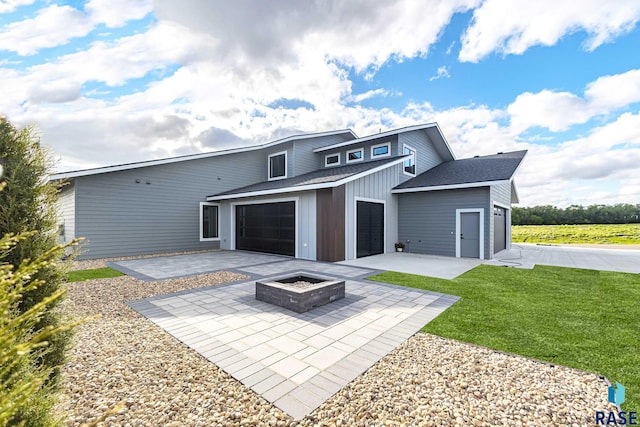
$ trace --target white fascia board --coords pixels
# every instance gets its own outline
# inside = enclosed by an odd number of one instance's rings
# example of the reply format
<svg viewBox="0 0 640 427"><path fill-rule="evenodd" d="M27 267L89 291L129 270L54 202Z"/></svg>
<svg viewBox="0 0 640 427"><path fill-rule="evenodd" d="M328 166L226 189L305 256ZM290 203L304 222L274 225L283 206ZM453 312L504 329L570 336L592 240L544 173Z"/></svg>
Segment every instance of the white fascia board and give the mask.
<svg viewBox="0 0 640 427"><path fill-rule="evenodd" d="M511 203L515 204L519 204L519 196L516 185L514 180L512 178L511 183L511 191L515 198L511 198Z"/></svg>
<svg viewBox="0 0 640 427"><path fill-rule="evenodd" d="M94 175L159 165L219 156L257 150L267 148L292 141L309 138L314 138L349 133L355 138L358 136L350 129L341 130L317 133L295 135L278 140L262 144L238 148L183 156L154 160L150 160L125 164L72 171L57 173L50 175L50 180L66 179L90 175Z"/></svg>
<svg viewBox="0 0 640 427"><path fill-rule="evenodd" d="M363 137L348 141L314 149L313 152L316 153L330 150L343 147L376 139L383 138L395 135L401 133L424 129L432 127L438 127L437 123L432 123L418 125L415 125L388 131Z"/></svg>
<svg viewBox="0 0 640 427"><path fill-rule="evenodd" d="M454 189L474 188L509 183L509 180L501 180L497 181L491 181L477 182L456 184L422 187L418 187L399 189L392 190L391 192L395 194L402 193L423 192L428 191L432 191Z"/></svg>
<svg viewBox="0 0 640 427"><path fill-rule="evenodd" d="M385 169L391 166L404 162L404 156L394 161L387 163L372 169L335 181L324 183L303 185L279 188L277 189L264 190L218 196L209 196L205 199L208 201L213 201L226 200L267 195L320 189L327 188L333 188L375 173Z"/></svg>

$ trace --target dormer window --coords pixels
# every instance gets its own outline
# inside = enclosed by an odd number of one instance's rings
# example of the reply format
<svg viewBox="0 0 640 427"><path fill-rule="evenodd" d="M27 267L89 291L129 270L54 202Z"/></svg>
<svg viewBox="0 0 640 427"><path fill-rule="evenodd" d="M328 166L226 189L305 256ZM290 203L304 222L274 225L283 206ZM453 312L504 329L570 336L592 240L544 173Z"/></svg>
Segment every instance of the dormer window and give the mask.
<svg viewBox="0 0 640 427"><path fill-rule="evenodd" d="M364 159L364 150L365 149L362 148L358 149L347 151L346 156L347 160L346 161L347 163L351 163L361 161Z"/></svg>
<svg viewBox="0 0 640 427"><path fill-rule="evenodd" d="M325 167L334 166L340 165L340 156L339 152L334 154L326 155L325 158Z"/></svg>
<svg viewBox="0 0 640 427"><path fill-rule="evenodd" d="M268 167L269 175L268 179L271 180L283 179L287 177L287 151L276 153L268 156Z"/></svg>
<svg viewBox="0 0 640 427"><path fill-rule="evenodd" d="M390 156L390 144L389 142L381 144L375 145L371 147L371 158L378 158Z"/></svg>

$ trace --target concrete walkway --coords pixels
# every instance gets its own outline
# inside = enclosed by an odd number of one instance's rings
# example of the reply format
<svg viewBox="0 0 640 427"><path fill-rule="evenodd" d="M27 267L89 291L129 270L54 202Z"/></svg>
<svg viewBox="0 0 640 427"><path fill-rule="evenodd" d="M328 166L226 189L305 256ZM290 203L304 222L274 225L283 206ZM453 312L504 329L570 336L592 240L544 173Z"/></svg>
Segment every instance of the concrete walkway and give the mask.
<svg viewBox="0 0 640 427"><path fill-rule="evenodd" d="M503 251L497 254L494 259L484 264L532 269L536 264L554 266L633 273L640 273L640 250L607 249L599 248L589 248L549 245L520 244L512 244L512 249Z"/></svg>
<svg viewBox="0 0 640 427"><path fill-rule="evenodd" d="M377 271L358 267L289 259L258 265L245 265L232 269L253 276L251 280L199 289L130 302L130 306L278 407L298 420L311 412L348 383L360 375L455 302L457 297L362 280ZM346 298L301 314L255 300L255 278L301 271L314 272L346 281ZM127 262L128 268L145 266L143 259L135 264ZM163 264L173 264L172 257L164 257ZM144 267L145 276L150 277L153 269ZM184 271L194 271L193 264ZM163 275L169 274L166 268Z"/></svg>
<svg viewBox="0 0 640 427"><path fill-rule="evenodd" d="M370 268L388 271L393 271L426 276L451 280L483 263L483 260L470 258L460 258L418 254L402 252L396 252L377 255L340 262L337 264Z"/></svg>

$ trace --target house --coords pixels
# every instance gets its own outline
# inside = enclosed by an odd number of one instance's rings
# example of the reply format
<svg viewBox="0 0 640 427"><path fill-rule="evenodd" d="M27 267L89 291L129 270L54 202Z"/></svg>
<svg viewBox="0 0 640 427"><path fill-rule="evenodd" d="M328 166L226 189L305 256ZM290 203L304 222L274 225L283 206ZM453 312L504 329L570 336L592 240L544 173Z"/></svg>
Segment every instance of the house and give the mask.
<svg viewBox="0 0 640 427"><path fill-rule="evenodd" d="M286 255L310 260L336 261L395 251L395 242L403 242L407 252L461 257L492 258L494 254L510 246L511 204L519 202L513 178L527 151L519 151L457 160L436 123L408 127L359 138L350 130L298 135L256 146L54 174L51 179L69 182L61 191L59 203L62 237L65 241L84 236L88 241L80 258L96 258L210 249L244 250Z"/></svg>

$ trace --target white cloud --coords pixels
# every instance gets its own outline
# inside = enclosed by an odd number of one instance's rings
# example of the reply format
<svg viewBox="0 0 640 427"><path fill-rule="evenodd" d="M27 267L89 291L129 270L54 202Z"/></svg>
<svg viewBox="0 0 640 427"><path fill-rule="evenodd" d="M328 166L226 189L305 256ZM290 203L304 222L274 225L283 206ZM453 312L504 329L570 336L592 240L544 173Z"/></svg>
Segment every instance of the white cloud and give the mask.
<svg viewBox="0 0 640 427"><path fill-rule="evenodd" d="M266 2L212 2L204 0L186 0L178 3L170 0L155 0L156 13L160 19L174 20L190 28L210 34L221 41L219 54L227 60L231 59L237 63L250 63L265 66L276 66L283 62L295 62L303 53L307 55L312 53L324 59L328 57L355 68L359 72L378 67L391 58L403 59L426 54L454 13L465 11L477 4L479 0L443 0L430 2L427 12L424 4L410 0L389 2L385 0L363 0L344 2L277 0Z"/></svg>
<svg viewBox="0 0 640 427"><path fill-rule="evenodd" d="M640 3L636 0L583 0L579 2L572 0L539 0L533 1L487 0L474 11L472 23L463 36L459 60L467 62L477 62L493 52L504 54L521 54L531 47L539 45L548 46L556 44L563 36L580 31L586 32L589 38L585 43L585 48L590 51L622 34L630 31L640 19Z"/></svg>
<svg viewBox="0 0 640 427"><path fill-rule="evenodd" d="M585 93L586 97L594 107L601 111L619 108L633 103L640 102L640 69L635 69L622 74L603 76L593 82L588 84Z"/></svg>
<svg viewBox="0 0 640 427"><path fill-rule="evenodd" d="M366 92L359 94L354 95L350 97L351 101L358 103L371 98L380 96L385 97L392 94L388 91L379 87L378 89L370 90Z"/></svg>
<svg viewBox="0 0 640 427"><path fill-rule="evenodd" d="M0 13L5 13L12 12L20 6L28 5L32 4L36 0L2 0L0 3Z"/></svg>
<svg viewBox="0 0 640 427"><path fill-rule="evenodd" d="M2 28L0 35L0 50L13 51L23 56L36 54L39 49L61 45L67 43L71 38L84 36L89 33L94 26L87 21L83 13L69 6L52 5L38 11L35 18L9 24Z"/></svg>
<svg viewBox="0 0 640 427"><path fill-rule="evenodd" d="M103 23L108 27L122 27L126 22L143 18L153 10L153 0L90 0L84 7L90 14L92 22Z"/></svg>
<svg viewBox="0 0 640 427"><path fill-rule="evenodd" d="M640 69L615 75L603 76L588 84L583 97L569 92L557 92L549 90L544 90L537 93L528 92L521 94L508 106L507 111L511 117L511 125L514 131L520 133L531 127L540 126L555 132L567 130L573 125L586 123L595 116L610 114L617 109L640 102Z"/></svg>
<svg viewBox="0 0 640 427"><path fill-rule="evenodd" d="M430 83L431 81L443 78L450 78L451 76L446 66L440 66L442 67L438 67L437 72L435 75L430 77L429 79Z"/></svg>

